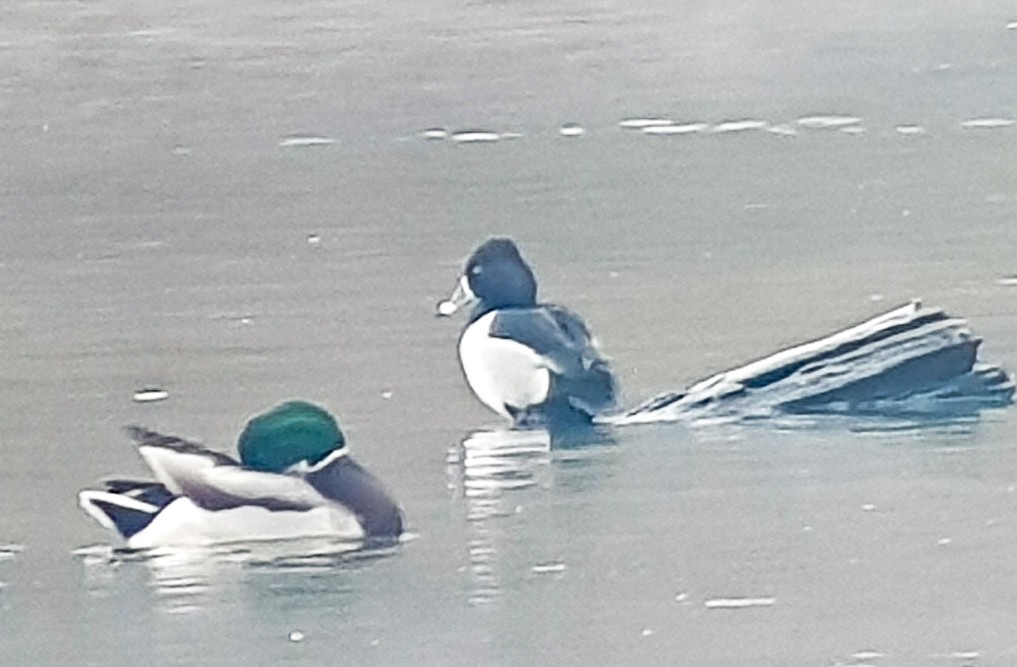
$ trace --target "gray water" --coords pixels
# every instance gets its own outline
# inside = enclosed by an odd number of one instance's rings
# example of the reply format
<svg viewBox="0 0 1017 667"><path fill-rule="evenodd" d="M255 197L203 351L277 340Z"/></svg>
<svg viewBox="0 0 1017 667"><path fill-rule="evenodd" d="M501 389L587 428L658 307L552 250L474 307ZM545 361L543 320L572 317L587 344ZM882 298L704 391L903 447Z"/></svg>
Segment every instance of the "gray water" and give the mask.
<svg viewBox="0 0 1017 667"><path fill-rule="evenodd" d="M471 247L492 233L514 236L538 274L544 296L582 312L617 367L626 405L859 320L917 296L965 317L985 340L982 357L1017 370L1017 183L1013 163L1017 133L1017 32L1013 5L997 1L908 3L502 2L89 2L13 0L0 9L0 663L7 665L467 665L486 664L1007 665L1016 663L1017 419L1013 410L989 411L978 420L922 426L879 420L621 428L590 447L550 450L537 434L510 434L468 394L454 359L458 325L430 315ZM300 558L230 553L110 561L107 535L76 507L76 491L105 476L146 473L119 427L138 422L228 450L248 416L292 396L322 402L338 414L357 458L383 479L405 507L414 538L390 552L351 557ZM654 137L618 124L633 117L708 123L758 118L766 128ZM422 138L429 128L490 131L499 141L474 143ZM857 117L847 130L798 123L816 115ZM150 385L170 392L164 402L136 404L132 393ZM584 127L582 136L562 136L566 122Z"/></svg>

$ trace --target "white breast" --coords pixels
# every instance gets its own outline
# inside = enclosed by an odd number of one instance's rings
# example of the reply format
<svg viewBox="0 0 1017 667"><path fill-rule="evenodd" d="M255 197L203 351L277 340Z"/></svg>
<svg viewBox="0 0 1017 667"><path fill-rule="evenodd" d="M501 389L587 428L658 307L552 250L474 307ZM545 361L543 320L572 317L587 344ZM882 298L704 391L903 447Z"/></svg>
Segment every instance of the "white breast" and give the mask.
<svg viewBox="0 0 1017 667"><path fill-rule="evenodd" d="M459 355L463 371L469 385L480 401L496 412L508 418L512 417L506 406L522 409L542 403L547 399L550 383L550 373L540 355L524 345L507 339L493 338L488 335L496 313L492 312L485 315L464 330L459 345Z"/></svg>

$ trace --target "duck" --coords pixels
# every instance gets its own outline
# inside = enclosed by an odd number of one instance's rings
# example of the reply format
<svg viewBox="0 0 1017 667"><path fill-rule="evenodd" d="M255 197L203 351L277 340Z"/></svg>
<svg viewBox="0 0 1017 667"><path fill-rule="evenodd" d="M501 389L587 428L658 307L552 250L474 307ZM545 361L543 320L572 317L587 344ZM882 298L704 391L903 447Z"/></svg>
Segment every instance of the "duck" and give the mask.
<svg viewBox="0 0 1017 667"><path fill-rule="evenodd" d="M459 337L458 353L461 369L468 385L480 402L518 427L586 425L615 405L617 388L614 373L586 324L578 314L560 305L537 302L537 278L512 238L492 237L480 244L468 258L451 294L435 306L438 317L450 317L460 310L472 307L472 311Z"/></svg>
<svg viewBox="0 0 1017 667"><path fill-rule="evenodd" d="M135 426L125 428L155 480L108 479L101 489L86 489L79 492L79 504L84 511L118 538L127 550L144 550L162 547L206 546L225 543L306 538L326 538L366 544L396 543L404 531L403 511L379 480L354 460L335 417L322 407L305 401L288 401L248 420L238 439L239 460L185 439Z"/></svg>

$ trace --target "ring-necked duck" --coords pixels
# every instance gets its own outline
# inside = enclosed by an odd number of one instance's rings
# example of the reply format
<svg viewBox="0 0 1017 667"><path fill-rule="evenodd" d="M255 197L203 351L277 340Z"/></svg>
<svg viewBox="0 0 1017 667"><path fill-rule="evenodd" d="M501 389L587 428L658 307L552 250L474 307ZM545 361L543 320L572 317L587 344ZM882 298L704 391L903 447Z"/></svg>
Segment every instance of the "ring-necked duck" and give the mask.
<svg viewBox="0 0 1017 667"><path fill-rule="evenodd" d="M616 389L614 375L581 317L562 306L537 303L537 285L533 272L511 239L494 237L481 244L470 256L452 294L436 306L439 316L450 316L462 307L476 303L459 341L459 359L468 384L481 402L518 425L534 423L556 424L589 423L595 416L614 406Z"/></svg>

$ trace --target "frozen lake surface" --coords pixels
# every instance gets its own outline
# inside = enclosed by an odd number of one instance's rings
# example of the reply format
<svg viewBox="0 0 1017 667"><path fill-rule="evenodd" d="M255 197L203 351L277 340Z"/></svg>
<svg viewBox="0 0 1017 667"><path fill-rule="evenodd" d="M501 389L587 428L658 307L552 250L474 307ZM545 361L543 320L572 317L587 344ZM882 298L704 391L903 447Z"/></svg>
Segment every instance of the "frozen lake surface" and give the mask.
<svg viewBox="0 0 1017 667"><path fill-rule="evenodd" d="M1017 370L1016 31L1013 5L985 0L892 6L801 3L516 3L222 2L12 1L0 9L0 654L2 664L385 665L1008 665L1016 661L1017 417L1011 408L943 420L825 418L634 426L602 431L593 443L552 443L539 432L509 433L471 397L455 361L458 325L431 317L468 251L489 234L512 235L536 270L545 297L580 311L614 362L628 406L918 299L968 320L986 361ZM248 416L295 396L322 403L338 414L355 456L387 484L405 508L413 539L391 551L350 555L316 544L296 555L284 546L109 560L105 533L76 507L76 492L105 476L145 472L120 427L137 422L229 450Z"/></svg>

